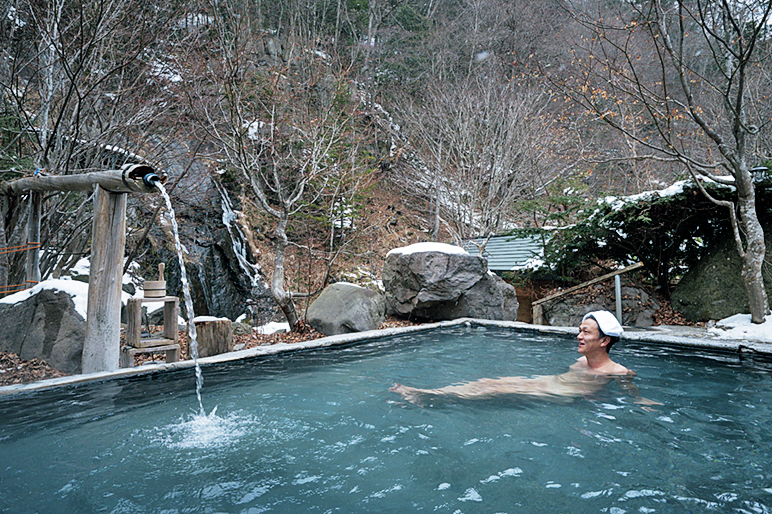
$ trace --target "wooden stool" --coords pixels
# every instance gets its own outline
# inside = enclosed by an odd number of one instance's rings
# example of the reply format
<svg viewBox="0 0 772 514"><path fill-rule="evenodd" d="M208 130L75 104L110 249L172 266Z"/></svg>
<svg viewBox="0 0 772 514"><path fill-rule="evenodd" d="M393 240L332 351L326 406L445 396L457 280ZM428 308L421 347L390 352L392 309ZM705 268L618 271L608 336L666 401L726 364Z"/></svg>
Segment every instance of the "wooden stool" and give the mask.
<svg viewBox="0 0 772 514"><path fill-rule="evenodd" d="M165 352L165 363L176 362L180 360L180 344L171 344L173 345L168 345L144 348L123 347L121 350L120 361L120 367L123 368L134 367L134 356L138 354L150 354L160 352Z"/></svg>
<svg viewBox="0 0 772 514"><path fill-rule="evenodd" d="M166 362L177 362L180 358L180 347L178 340L177 322L179 314L179 302L178 297L167 296L158 298L130 298L127 304L126 347L122 349L120 360L120 367L134 367L134 354L166 352ZM142 337L141 308L143 303L150 303L153 302L164 302L164 317L162 337Z"/></svg>

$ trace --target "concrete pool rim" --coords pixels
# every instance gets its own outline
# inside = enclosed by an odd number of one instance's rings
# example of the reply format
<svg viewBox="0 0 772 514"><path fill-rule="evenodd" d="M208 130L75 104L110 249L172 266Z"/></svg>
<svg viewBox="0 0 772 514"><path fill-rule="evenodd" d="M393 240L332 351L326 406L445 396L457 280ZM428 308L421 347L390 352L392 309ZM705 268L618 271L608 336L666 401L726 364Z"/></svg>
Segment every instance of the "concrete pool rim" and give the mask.
<svg viewBox="0 0 772 514"><path fill-rule="evenodd" d="M512 329L523 332L535 332L547 334L576 335L577 331L576 327L560 327L533 325L521 322L498 321L479 319L462 318L459 319L406 327L391 328L325 337L305 342L288 344L282 343L237 351L199 359L199 364L203 367L282 353L341 346L360 343L375 339L454 326L473 325ZM703 349L726 353L748 353L772 358L772 344L746 340L724 340L695 336L676 336L668 328L653 327L624 332L621 340L649 343L656 343L684 348ZM0 396L103 381L192 368L196 365L191 359L168 364L161 363L129 368L122 368L115 371L73 375L24 384L0 386Z"/></svg>

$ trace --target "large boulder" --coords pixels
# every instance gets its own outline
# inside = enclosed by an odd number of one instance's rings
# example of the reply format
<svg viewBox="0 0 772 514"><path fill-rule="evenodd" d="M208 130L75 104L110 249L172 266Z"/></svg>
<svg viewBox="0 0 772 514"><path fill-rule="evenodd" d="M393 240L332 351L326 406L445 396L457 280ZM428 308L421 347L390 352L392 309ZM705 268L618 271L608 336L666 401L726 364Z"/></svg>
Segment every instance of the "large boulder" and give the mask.
<svg viewBox="0 0 772 514"><path fill-rule="evenodd" d="M387 255L382 277L390 314L413 319L441 320L465 317L502 320L515 320L517 313L517 301L514 288L487 270L487 261L482 257L470 255L459 247L435 243L421 243L390 251Z"/></svg>
<svg viewBox="0 0 772 514"><path fill-rule="evenodd" d="M33 289L12 295L0 300L0 351L15 353L24 360L41 359L59 371L70 374L81 373L81 360L86 328L86 322L83 315L76 309L70 290L74 287L82 287L87 289L87 285L72 281L62 281L52 280L40 284ZM51 283L65 282L61 290Z"/></svg>
<svg viewBox="0 0 772 514"><path fill-rule="evenodd" d="M714 245L697 264L687 271L671 293L671 303L674 309L682 313L687 320L694 322L724 319L735 314L750 312L748 297L740 273L742 265L732 236L730 234ZM772 239L769 235L772 228L772 223L766 223L764 229L766 236L766 249L767 261L772 255ZM764 283L772 305L772 275L764 273Z"/></svg>
<svg viewBox="0 0 772 514"><path fill-rule="evenodd" d="M377 329L385 321L386 303L384 296L378 292L360 287L353 284L340 282L328 286L310 306L307 313L308 322L316 330L325 335L333 335Z"/></svg>

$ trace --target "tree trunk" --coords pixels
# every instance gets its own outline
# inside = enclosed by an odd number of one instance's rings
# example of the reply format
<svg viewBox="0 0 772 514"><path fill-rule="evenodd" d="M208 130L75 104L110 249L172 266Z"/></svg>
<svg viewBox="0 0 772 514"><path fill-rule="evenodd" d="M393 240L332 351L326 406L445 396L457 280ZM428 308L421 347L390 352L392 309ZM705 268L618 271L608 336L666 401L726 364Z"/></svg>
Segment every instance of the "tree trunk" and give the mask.
<svg viewBox="0 0 772 514"><path fill-rule="evenodd" d="M763 323L765 317L769 312L768 298L763 279L762 271L765 255L765 247L764 232L757 216L753 183L749 180L737 180L739 216L745 229L747 241L745 250L740 252L742 260L741 276L748 295L750 309L753 323Z"/></svg>
<svg viewBox="0 0 772 514"><path fill-rule="evenodd" d="M271 294L285 316L292 330L296 330L299 320L294 302L290 293L285 290L284 283L284 272L285 253L288 242L286 234L286 228L288 217L286 210L283 210L275 231L275 234L278 239L275 249L273 275L271 285Z"/></svg>
<svg viewBox="0 0 772 514"><path fill-rule="evenodd" d="M7 197L1 194L0 199L0 252L8 246L5 228L5 219L8 206ZM7 253L0 253L0 295L3 292L8 284L9 270L9 261Z"/></svg>

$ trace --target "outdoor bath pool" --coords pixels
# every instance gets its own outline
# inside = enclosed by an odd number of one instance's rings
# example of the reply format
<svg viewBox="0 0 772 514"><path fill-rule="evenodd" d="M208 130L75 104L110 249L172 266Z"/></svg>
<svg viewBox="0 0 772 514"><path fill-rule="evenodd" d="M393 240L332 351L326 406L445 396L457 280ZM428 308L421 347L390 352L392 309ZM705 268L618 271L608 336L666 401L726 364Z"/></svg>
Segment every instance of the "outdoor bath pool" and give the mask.
<svg viewBox="0 0 772 514"><path fill-rule="evenodd" d="M436 387L483 377L563 373L577 358L575 338L471 325L418 332L335 349L296 352L204 368L203 402L209 416L199 416L193 369L0 397L0 513L192 513L329 512L560 513L769 512L772 506L772 365L767 361L741 362L736 355L712 353L699 357L672 348L621 341L612 352L614 359L639 373L634 382L642 395L663 404L650 412L633 403L633 397L613 382L595 396L564 403L507 399L450 403L420 409L387 390L395 382L421 387Z"/></svg>

